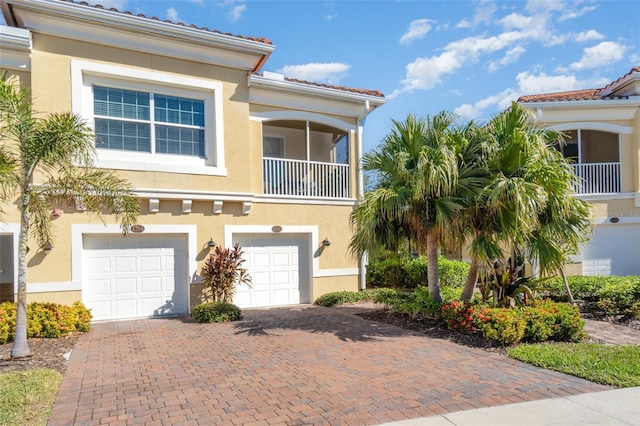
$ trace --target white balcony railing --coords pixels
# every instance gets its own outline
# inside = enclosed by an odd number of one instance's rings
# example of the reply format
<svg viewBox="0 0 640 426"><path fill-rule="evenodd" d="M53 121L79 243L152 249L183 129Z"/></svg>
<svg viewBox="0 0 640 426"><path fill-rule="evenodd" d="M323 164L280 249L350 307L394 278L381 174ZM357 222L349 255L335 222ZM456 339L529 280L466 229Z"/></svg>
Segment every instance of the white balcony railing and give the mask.
<svg viewBox="0 0 640 426"><path fill-rule="evenodd" d="M263 171L264 193L274 195L328 198L349 198L350 178L350 170L349 165L343 164L273 158L263 158Z"/></svg>
<svg viewBox="0 0 640 426"><path fill-rule="evenodd" d="M575 188L576 194L594 194L617 193L621 192L620 166L620 162L610 162L608 163L593 163L573 164L574 172L578 176L579 181Z"/></svg>

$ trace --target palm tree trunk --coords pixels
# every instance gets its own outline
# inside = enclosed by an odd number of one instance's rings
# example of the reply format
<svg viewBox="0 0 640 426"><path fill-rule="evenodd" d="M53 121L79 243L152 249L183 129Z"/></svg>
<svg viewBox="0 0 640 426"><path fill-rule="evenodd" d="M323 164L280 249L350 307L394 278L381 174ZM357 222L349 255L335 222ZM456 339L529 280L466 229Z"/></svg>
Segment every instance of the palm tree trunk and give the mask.
<svg viewBox="0 0 640 426"><path fill-rule="evenodd" d="M571 289L570 288L564 271L564 267L560 267L560 274L563 280L564 285L568 295L569 302L574 305L575 305L575 301L572 295Z"/></svg>
<svg viewBox="0 0 640 426"><path fill-rule="evenodd" d="M19 241L18 254L19 258L18 267L18 290L15 337L11 352L11 357L16 358L30 356L31 352L27 342L27 314L26 310L27 298L27 291L26 272L27 266L26 262L29 222L29 218L27 208L23 205L21 215L21 227L19 237Z"/></svg>
<svg viewBox="0 0 640 426"><path fill-rule="evenodd" d="M462 292L460 298L461 301L469 301L472 299L475 288L477 282L479 271L479 264L476 258L472 258L472 260L468 276Z"/></svg>
<svg viewBox="0 0 640 426"><path fill-rule="evenodd" d="M431 231L427 231L426 239L427 247L428 275L428 282L429 292L433 300L440 303L442 302L439 280L438 261L438 241L435 232Z"/></svg>

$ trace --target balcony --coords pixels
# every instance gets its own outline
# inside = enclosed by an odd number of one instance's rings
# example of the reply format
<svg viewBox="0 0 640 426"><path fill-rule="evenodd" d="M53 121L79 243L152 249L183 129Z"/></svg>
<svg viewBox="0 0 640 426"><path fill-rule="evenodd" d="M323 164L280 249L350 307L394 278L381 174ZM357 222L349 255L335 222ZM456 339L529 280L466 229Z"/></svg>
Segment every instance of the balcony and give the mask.
<svg viewBox="0 0 640 426"><path fill-rule="evenodd" d="M263 172L264 194L283 196L322 198L350 198L350 168L348 164L329 163L323 162L274 158L263 158Z"/></svg>
<svg viewBox="0 0 640 426"><path fill-rule="evenodd" d="M576 194L580 195L585 194L602 194L617 193L621 192L620 162L609 162L607 163L591 163L573 164L572 166L579 179L575 189Z"/></svg>

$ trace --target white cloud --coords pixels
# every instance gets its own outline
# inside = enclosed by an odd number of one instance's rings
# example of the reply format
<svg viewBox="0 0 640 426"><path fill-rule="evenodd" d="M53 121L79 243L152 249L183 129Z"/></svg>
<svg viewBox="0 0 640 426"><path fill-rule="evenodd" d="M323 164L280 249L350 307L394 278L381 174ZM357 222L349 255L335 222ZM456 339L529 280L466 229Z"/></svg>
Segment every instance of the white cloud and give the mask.
<svg viewBox="0 0 640 426"><path fill-rule="evenodd" d="M516 62L520 57L526 50L523 46L517 46L508 50L505 54L502 59L490 63L489 68L489 72L494 72L503 66Z"/></svg>
<svg viewBox="0 0 640 426"><path fill-rule="evenodd" d="M400 44L409 44L416 40L419 40L425 37L426 35L432 28L431 21L427 19L418 19L411 22L406 32L401 36L400 40Z"/></svg>
<svg viewBox="0 0 640 426"><path fill-rule="evenodd" d="M558 21L561 22L568 20L574 19L581 16L593 11L597 9L597 6L586 6L581 9L571 9L565 10L563 14L558 18Z"/></svg>
<svg viewBox="0 0 640 426"><path fill-rule="evenodd" d="M600 40L604 38L604 35L600 34L598 31L594 30L590 30L588 31L582 32L577 34L575 38L576 42L584 42L594 40Z"/></svg>
<svg viewBox="0 0 640 426"><path fill-rule="evenodd" d="M616 42L603 42L591 47L583 49L583 55L580 61L572 63L570 67L577 70L597 68L598 67L616 62L624 58L626 46Z"/></svg>
<svg viewBox="0 0 640 426"><path fill-rule="evenodd" d="M198 5L202 5L204 4L204 0L186 0L190 3Z"/></svg>
<svg viewBox="0 0 640 426"><path fill-rule="evenodd" d="M227 17L233 22L237 21L242 18L242 16L247 9L247 7L244 3L239 5L235 6L227 13Z"/></svg>
<svg viewBox="0 0 640 426"><path fill-rule="evenodd" d="M523 95L546 93L550 93L585 89L602 87L612 80L602 77L593 77L580 80L575 75L571 74L548 75L543 72L537 75L532 74L528 72L522 72L517 75L516 80L518 84L518 92Z"/></svg>
<svg viewBox="0 0 640 426"><path fill-rule="evenodd" d="M338 15L338 13L333 13L335 14L330 14L325 16L324 19L327 21L331 21L335 19Z"/></svg>
<svg viewBox="0 0 640 426"><path fill-rule="evenodd" d="M168 19L174 22L178 22L179 20L178 12L177 11L174 7L170 7L166 12L167 19Z"/></svg>
<svg viewBox="0 0 640 426"><path fill-rule="evenodd" d="M456 28L472 28L477 26L482 23L486 24L490 24L497 9L497 8L494 2L490 0L483 0L478 3L476 8L474 17L472 21L469 21L467 18L463 19L456 24Z"/></svg>
<svg viewBox="0 0 640 426"><path fill-rule="evenodd" d="M506 109L514 101L519 97L518 92L512 89L507 89L499 93L483 99L473 104L464 104L454 109L454 113L468 120L476 119L484 114L485 111L491 107L499 111Z"/></svg>
<svg viewBox="0 0 640 426"><path fill-rule="evenodd" d="M128 0L94 0L96 1L91 1L92 4L98 4L102 5L105 9L115 8L122 11L122 10L126 10L126 5L127 7Z"/></svg>
<svg viewBox="0 0 640 426"><path fill-rule="evenodd" d="M339 84L340 80L347 76L351 66L343 63L308 63L310 64L292 65L287 65L276 71L288 77L308 81L332 84Z"/></svg>

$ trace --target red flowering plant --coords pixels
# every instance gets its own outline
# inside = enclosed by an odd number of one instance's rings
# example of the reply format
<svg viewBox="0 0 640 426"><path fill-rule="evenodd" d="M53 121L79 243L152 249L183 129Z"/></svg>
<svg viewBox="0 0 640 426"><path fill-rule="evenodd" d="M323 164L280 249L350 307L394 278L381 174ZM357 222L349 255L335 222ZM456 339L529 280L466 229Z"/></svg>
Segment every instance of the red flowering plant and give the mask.
<svg viewBox="0 0 640 426"><path fill-rule="evenodd" d="M446 323L448 328L471 331L476 329L476 306L459 301L454 301L443 305L441 309L441 317Z"/></svg>

